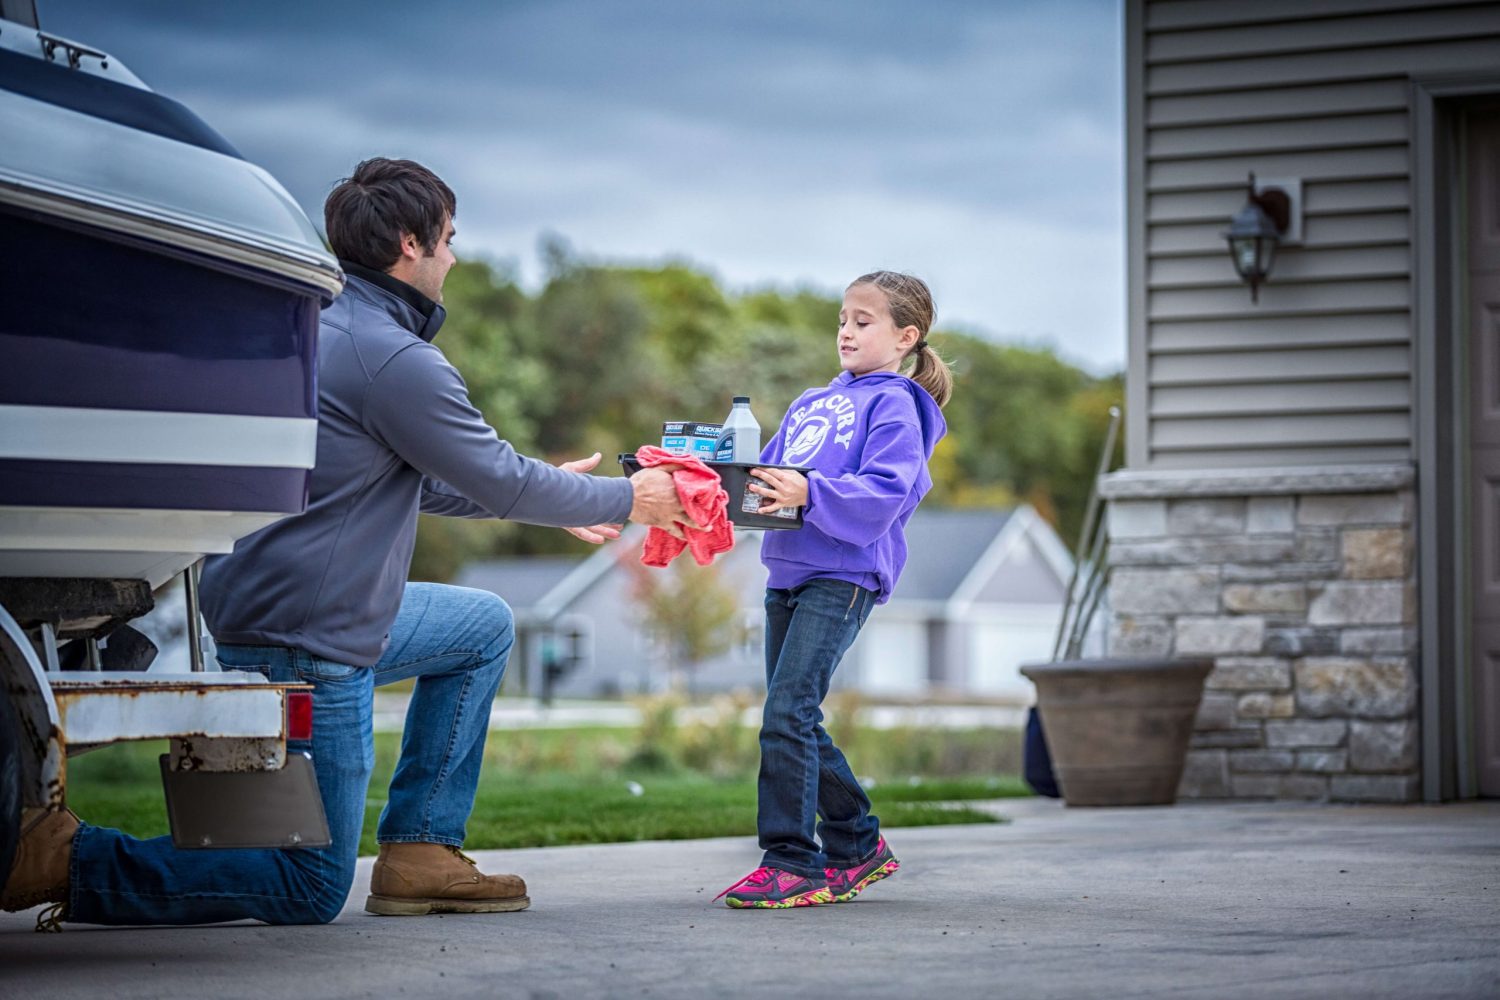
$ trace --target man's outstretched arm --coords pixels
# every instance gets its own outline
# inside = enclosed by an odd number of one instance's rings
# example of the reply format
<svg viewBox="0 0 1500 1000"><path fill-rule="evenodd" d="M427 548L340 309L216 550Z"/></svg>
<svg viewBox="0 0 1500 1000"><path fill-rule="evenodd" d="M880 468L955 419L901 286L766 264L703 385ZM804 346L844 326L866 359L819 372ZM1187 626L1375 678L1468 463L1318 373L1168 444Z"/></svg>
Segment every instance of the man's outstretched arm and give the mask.
<svg viewBox="0 0 1500 1000"><path fill-rule="evenodd" d="M687 519L668 472L659 469L645 470L629 479L591 476L564 469L519 454L490 427L469 400L462 378L437 349L421 343L399 353L373 378L366 400L366 429L426 476L423 506L429 512L469 517L485 511L491 516L543 525L570 527L615 524L628 518L643 524L671 528L674 522Z"/></svg>

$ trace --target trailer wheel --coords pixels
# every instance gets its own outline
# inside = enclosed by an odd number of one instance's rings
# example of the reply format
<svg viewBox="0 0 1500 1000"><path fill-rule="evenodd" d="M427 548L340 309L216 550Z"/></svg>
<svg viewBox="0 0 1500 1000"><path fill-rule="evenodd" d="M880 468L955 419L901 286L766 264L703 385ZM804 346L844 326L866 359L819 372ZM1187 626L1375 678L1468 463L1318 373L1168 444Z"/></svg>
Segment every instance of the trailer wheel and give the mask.
<svg viewBox="0 0 1500 1000"><path fill-rule="evenodd" d="M18 720L9 696L0 689L0 887L8 878L19 838L22 800L21 789L22 763Z"/></svg>

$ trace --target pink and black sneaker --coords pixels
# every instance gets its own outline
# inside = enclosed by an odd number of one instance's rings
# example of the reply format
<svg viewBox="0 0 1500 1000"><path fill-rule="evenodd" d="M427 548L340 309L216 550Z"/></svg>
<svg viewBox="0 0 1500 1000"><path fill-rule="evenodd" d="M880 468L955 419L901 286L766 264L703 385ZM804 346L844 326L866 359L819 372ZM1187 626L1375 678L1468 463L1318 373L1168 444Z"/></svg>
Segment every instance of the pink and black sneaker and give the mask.
<svg viewBox="0 0 1500 1000"><path fill-rule="evenodd" d="M776 868L760 867L721 893L714 899L725 898L727 905L734 908L789 908L816 905L834 901L826 880L819 878L809 878Z"/></svg>
<svg viewBox="0 0 1500 1000"><path fill-rule="evenodd" d="M826 880L834 902L849 901L871 884L899 871L900 865L882 836L878 842L876 853L870 860L850 868L825 868Z"/></svg>

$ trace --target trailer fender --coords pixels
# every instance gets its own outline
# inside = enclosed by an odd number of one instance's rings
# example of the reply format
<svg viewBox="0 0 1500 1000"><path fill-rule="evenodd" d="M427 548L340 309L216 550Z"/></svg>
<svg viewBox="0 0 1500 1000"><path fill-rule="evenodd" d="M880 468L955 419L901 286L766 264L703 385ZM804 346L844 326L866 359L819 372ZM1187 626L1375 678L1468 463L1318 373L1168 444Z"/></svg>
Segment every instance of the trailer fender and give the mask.
<svg viewBox="0 0 1500 1000"><path fill-rule="evenodd" d="M22 805L29 807L39 806L56 809L63 806L66 759L58 711L42 665L30 640L8 611L0 604L0 690L13 707L20 734L20 783Z"/></svg>

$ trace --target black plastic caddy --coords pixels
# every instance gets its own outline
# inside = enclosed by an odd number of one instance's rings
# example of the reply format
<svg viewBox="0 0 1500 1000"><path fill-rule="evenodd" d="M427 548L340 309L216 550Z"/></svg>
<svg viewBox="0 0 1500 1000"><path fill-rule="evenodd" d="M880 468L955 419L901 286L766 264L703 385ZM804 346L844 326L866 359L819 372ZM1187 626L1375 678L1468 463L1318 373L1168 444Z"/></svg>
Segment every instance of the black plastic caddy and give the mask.
<svg viewBox="0 0 1500 1000"><path fill-rule="evenodd" d="M774 514L761 514L756 511L765 499L749 489L752 481L763 484L748 473L755 468L768 468L785 469L806 473L809 467L763 463L745 463L706 461L705 464L719 474L729 495L728 514L730 522L740 528L767 530L799 530L803 524L803 511L801 507L786 508ZM634 453L621 453L618 459L626 474L631 476L642 467L636 462Z"/></svg>

